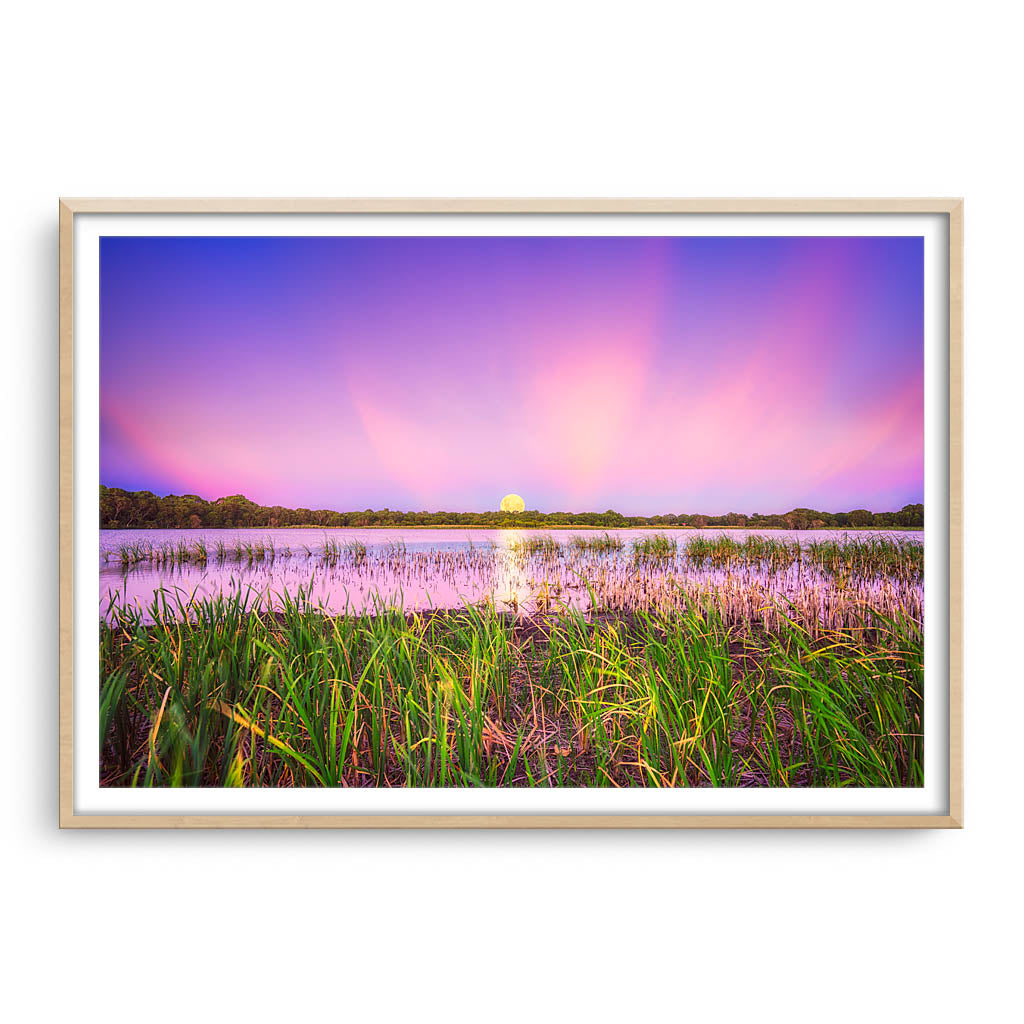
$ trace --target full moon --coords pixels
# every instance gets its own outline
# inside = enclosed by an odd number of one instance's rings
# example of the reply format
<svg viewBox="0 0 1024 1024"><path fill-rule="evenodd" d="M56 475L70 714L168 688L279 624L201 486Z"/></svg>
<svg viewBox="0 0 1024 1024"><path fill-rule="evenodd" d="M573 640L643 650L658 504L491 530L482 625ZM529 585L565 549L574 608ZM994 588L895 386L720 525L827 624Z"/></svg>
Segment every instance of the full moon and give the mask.
<svg viewBox="0 0 1024 1024"><path fill-rule="evenodd" d="M524 511L525 504L521 496L511 493L503 497L500 504L500 511L507 512L520 513Z"/></svg>

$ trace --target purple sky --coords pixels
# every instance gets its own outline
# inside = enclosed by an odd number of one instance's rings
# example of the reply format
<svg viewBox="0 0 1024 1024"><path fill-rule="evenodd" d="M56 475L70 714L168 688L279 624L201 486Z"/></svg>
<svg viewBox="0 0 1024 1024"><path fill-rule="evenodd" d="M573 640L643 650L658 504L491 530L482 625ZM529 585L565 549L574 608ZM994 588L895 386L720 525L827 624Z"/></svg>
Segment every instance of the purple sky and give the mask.
<svg viewBox="0 0 1024 1024"><path fill-rule="evenodd" d="M777 512L794 507L888 510L923 500L923 246L921 238L338 237L322 238L106 237L101 240L101 481L109 486L216 497L239 492L262 504L339 509L486 510L512 490L541 511L615 509L627 514Z"/></svg>

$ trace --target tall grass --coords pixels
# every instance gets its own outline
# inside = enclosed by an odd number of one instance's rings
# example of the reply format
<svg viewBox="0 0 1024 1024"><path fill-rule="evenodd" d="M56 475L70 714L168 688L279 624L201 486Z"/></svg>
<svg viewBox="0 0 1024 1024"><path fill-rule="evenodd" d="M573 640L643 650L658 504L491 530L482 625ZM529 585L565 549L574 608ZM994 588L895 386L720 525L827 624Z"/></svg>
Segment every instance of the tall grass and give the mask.
<svg viewBox="0 0 1024 1024"><path fill-rule="evenodd" d="M560 556L563 552L563 548L560 542L547 535L529 536L516 539L511 543L510 548L515 554L525 557L533 557L538 556L550 558Z"/></svg>
<svg viewBox="0 0 1024 1024"><path fill-rule="evenodd" d="M270 537L247 542L238 537L230 544L219 538L211 547L205 539L186 541L155 543L148 541L139 541L123 544L112 550L104 552L104 560L109 563L113 559L125 570L141 565L164 568L191 564L201 566L207 565L212 556L219 562L233 561L250 565L266 561L273 561L280 552Z"/></svg>
<svg viewBox="0 0 1024 1024"><path fill-rule="evenodd" d="M678 540L660 533L635 539L628 551L635 566L668 565L681 554L690 566L719 569L754 568L767 572L781 572L795 566L833 576L841 586L845 581L886 578L903 583L920 583L924 570L923 546L918 540L867 535L810 541L806 546L795 540L753 535L740 541L728 536L697 536L680 548ZM276 547L271 537L254 540L237 537L230 543L218 538L211 548L205 540L156 543L140 540L103 552L104 563L118 563L125 572L138 566L162 569L189 565L206 566L209 560L249 567L304 554L329 567L345 564L359 566L370 560L393 569L403 569L420 563L426 554L408 549L402 540L371 548L360 540L326 537L319 551L303 544L301 548ZM582 558L597 557L613 562L627 549L624 539L606 533L602 535L572 535L565 544L547 534L518 537L507 549L520 560L532 558L569 565ZM470 543L468 553L473 565L494 564L504 556L504 549L493 546L478 547ZM463 556L448 552L445 556L454 562Z"/></svg>
<svg viewBox="0 0 1024 1024"><path fill-rule="evenodd" d="M567 611L547 621L518 621L485 606L429 615L409 615L379 600L367 613L329 617L303 590L273 606L240 587L216 597L198 599L162 590L145 611L114 598L100 627L101 781L120 786L905 786L921 784L922 636L918 621L866 612L860 625L813 636L806 623L788 619L771 632L730 628L715 610L693 603L681 614L642 613L609 621Z"/></svg>
<svg viewBox="0 0 1024 1024"><path fill-rule="evenodd" d="M779 570L789 566L801 558L801 549L798 542L756 535L751 535L741 542L727 536L694 538L686 545L685 552L687 559L692 563L718 568L750 565L769 570Z"/></svg>
<svg viewBox="0 0 1024 1024"><path fill-rule="evenodd" d="M570 538L570 550L576 553L585 553L608 554L623 551L626 543L619 537L606 533L601 536L575 535Z"/></svg>
<svg viewBox="0 0 1024 1024"><path fill-rule="evenodd" d="M805 558L824 571L840 576L876 577L882 576L911 581L922 581L924 572L924 547L920 542L902 538L870 536L814 541L806 547Z"/></svg>
<svg viewBox="0 0 1024 1024"><path fill-rule="evenodd" d="M637 563L647 563L668 561L674 559L677 553L677 540L661 534L651 536L638 539L633 543L633 560Z"/></svg>
<svg viewBox="0 0 1024 1024"><path fill-rule="evenodd" d="M720 568L753 566L775 572L801 562L837 576L865 578L886 577L907 581L920 581L923 577L923 545L917 540L867 535L824 540L813 540L805 546L794 540L752 535L740 542L728 536L694 538L686 545L685 554L690 563Z"/></svg>

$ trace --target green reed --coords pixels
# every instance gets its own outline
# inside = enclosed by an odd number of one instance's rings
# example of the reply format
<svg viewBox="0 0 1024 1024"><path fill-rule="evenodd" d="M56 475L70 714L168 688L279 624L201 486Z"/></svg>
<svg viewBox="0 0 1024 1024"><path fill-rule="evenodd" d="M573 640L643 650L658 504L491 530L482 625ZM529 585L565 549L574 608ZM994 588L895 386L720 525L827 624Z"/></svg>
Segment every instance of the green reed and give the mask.
<svg viewBox="0 0 1024 1024"><path fill-rule="evenodd" d="M721 568L751 566L772 571L777 571L799 563L815 567L826 573L842 577L872 578L883 577L912 582L923 579L924 553L923 543L914 539L873 536L844 537L836 539L812 540L803 547L798 541L752 535L741 541L726 536L693 538L685 547L686 558L691 564Z"/></svg>
<svg viewBox="0 0 1024 1024"><path fill-rule="evenodd" d="M530 536L515 539L509 547L516 554L523 557L557 557L563 553L563 548L560 542L548 535Z"/></svg>
<svg viewBox="0 0 1024 1024"><path fill-rule="evenodd" d="M158 544L147 541L142 541L121 545L112 551L104 552L104 561L109 563L112 559L120 563L124 570L141 565L160 567L172 567L184 565L205 566L213 556L220 562L233 561L249 565L266 561L273 561L282 551L276 548L272 539L268 537L253 541L237 538L230 544L221 539L216 540L212 546L204 539L190 541L182 539L175 542L167 541ZM283 549L284 554L290 554L289 549Z"/></svg>
<svg viewBox="0 0 1024 1024"><path fill-rule="evenodd" d="M660 534L644 537L634 541L632 552L634 563L649 563L669 561L675 559L678 547L676 539Z"/></svg>
<svg viewBox="0 0 1024 1024"><path fill-rule="evenodd" d="M922 543L913 539L860 536L852 538L846 536L840 540L813 541L806 547L805 556L809 562L832 574L846 576L883 576L912 581L922 581L924 572L924 548Z"/></svg>
<svg viewBox="0 0 1024 1024"><path fill-rule="evenodd" d="M606 533L602 536L575 535L570 539L569 546L571 551L575 553L585 553L608 554L623 551L626 543L619 537Z"/></svg>
<svg viewBox="0 0 1024 1024"><path fill-rule="evenodd" d="M574 610L524 623L484 605L429 615L406 615L400 607L379 600L364 614L328 615L303 589L272 606L239 586L220 596L196 599L180 591L160 591L145 612L114 597L100 626L101 779L106 785L183 786L885 786L919 785L922 778L922 633L920 623L903 614L884 616L867 610L858 625L824 632L796 619L784 619L774 630L728 626L715 608L695 603L670 616L652 612L596 621Z"/></svg>
<svg viewBox="0 0 1024 1024"><path fill-rule="evenodd" d="M751 535L741 542L727 536L694 538L685 546L685 555L691 563L719 568L742 566L754 566L773 571L788 567L801 558L800 545L796 542L770 537Z"/></svg>

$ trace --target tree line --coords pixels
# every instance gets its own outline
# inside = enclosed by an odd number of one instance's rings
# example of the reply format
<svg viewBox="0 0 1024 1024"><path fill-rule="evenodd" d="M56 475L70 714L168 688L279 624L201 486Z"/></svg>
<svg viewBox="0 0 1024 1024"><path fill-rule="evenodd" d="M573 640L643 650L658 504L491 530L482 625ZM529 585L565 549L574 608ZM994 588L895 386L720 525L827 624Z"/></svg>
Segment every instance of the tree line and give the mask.
<svg viewBox="0 0 1024 1024"><path fill-rule="evenodd" d="M259 505L239 494L208 501L193 494L158 496L149 491L130 491L100 485L100 528L175 528L384 527L435 526L532 527L574 526L581 527L728 527L806 529L854 527L923 528L923 504L910 504L895 512L872 512L863 508L834 513L799 507L782 514L744 514L732 512L724 515L672 514L649 516L626 516L614 511L573 513L527 510L522 513L494 512L404 512L387 509L345 512Z"/></svg>

